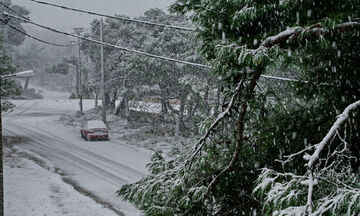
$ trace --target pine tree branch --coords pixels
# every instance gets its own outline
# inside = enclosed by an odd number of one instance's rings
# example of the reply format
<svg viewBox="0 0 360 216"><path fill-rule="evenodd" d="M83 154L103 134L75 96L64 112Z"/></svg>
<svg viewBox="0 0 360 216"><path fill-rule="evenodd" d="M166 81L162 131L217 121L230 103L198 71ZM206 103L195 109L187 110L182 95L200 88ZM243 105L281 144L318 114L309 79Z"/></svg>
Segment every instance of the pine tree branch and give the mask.
<svg viewBox="0 0 360 216"><path fill-rule="evenodd" d="M290 39L291 39L291 41L297 40L301 34L305 33L307 35L303 38L305 39L309 39L313 38L317 39L321 36L326 36L344 32L360 29L360 22L358 21L350 21L352 22L347 22L339 24L336 25L331 28L320 27L324 24L320 23L309 27L295 27L289 28L281 32L276 35L268 37L263 41L257 49L264 48L262 47L269 48L270 48L281 43L286 42Z"/></svg>
<svg viewBox="0 0 360 216"><path fill-rule="evenodd" d="M309 172L308 183L308 192L306 206L305 211L310 215L312 212L312 208L313 204L312 197L314 185L313 173L312 169L309 169L308 172Z"/></svg>
<svg viewBox="0 0 360 216"><path fill-rule="evenodd" d="M205 144L207 139L214 130L223 119L231 114L231 110L232 110L235 104L236 100L239 96L242 91L243 85L245 81L246 77L246 71L245 73L244 71L242 80L239 82L233 94L229 104L228 105L226 110L218 115L217 119L214 121L203 137L199 139L195 146L195 148L194 152L190 158L189 163L189 169L191 169L193 160L200 151Z"/></svg>
<svg viewBox="0 0 360 216"><path fill-rule="evenodd" d="M275 161L282 163L283 166L288 163L292 161L293 159L299 155L303 154L303 153L312 149L316 147L316 145L312 145L312 146L306 148L298 152L294 153L293 154L284 156L284 158L285 158L287 159L283 161L283 160L276 159Z"/></svg>
<svg viewBox="0 0 360 216"><path fill-rule="evenodd" d="M258 49L262 47L270 48L274 46L287 40L297 32L301 30L303 28L299 27L292 27L294 28L285 29L287 30L283 31L276 35L268 37L262 42L258 48Z"/></svg>
<svg viewBox="0 0 360 216"><path fill-rule="evenodd" d="M239 157L243 144L244 140L244 133L245 117L247 112L248 104L249 100L252 98L254 90L261 75L264 70L264 66L260 66L255 72L248 87L247 86L247 91L242 105L237 124L238 129L237 134L237 143L233 157L229 164L212 180L208 187L207 193L212 192L221 177L233 169L234 166Z"/></svg>
<svg viewBox="0 0 360 216"><path fill-rule="evenodd" d="M348 118L350 113L356 109L360 107L360 100L351 104L345 109L341 115L339 115L336 121L323 139L318 145L313 154L311 155L307 165L310 169L318 160L320 154L324 148L329 142L333 136L337 134L338 129L345 123Z"/></svg>
<svg viewBox="0 0 360 216"><path fill-rule="evenodd" d="M345 109L341 115L339 115L336 121L323 139L317 146L314 153L308 158L309 160L307 164L309 177L308 178L308 193L306 207L306 212L309 214L313 213L312 212L312 198L313 190L315 183L316 180L313 179L313 165L319 160L319 156L322 151L325 147L337 133L340 127L346 122L349 117L350 112L354 111L355 110L360 107L360 100L351 104Z"/></svg>

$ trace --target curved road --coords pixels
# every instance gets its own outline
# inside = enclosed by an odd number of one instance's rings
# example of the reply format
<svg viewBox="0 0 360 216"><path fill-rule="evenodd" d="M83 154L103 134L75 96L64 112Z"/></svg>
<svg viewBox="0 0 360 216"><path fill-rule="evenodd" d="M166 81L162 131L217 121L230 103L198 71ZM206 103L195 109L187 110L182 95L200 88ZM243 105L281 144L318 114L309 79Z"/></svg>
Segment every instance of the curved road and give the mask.
<svg viewBox="0 0 360 216"><path fill-rule="evenodd" d="M74 186L100 203L104 203L120 215L141 215L141 213L130 204L121 200L115 193L123 184L137 181L147 173L145 165L150 159L150 153L143 149L128 145L126 143L110 141L96 142L88 142L81 138L79 129L75 129L71 127L67 127L55 121L63 113L69 114L74 113L76 109L77 101L71 101L65 100L43 100L21 101L13 101L17 106L13 112L4 114L3 127L5 136L23 136L29 138L30 142L22 144L21 148L31 151L36 153L46 160L49 164L59 170L63 177L67 182L71 182ZM90 108L91 102L87 101Z"/></svg>

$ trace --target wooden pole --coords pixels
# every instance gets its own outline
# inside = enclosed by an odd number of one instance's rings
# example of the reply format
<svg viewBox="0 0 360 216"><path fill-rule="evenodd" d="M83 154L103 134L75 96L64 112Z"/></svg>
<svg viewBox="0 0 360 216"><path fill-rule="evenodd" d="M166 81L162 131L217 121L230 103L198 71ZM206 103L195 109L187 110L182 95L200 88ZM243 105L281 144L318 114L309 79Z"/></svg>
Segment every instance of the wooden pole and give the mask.
<svg viewBox="0 0 360 216"><path fill-rule="evenodd" d="M104 49L103 44L101 44L101 81L102 99L102 119L105 124L106 122L106 115L105 98L105 85L104 68ZM103 20L101 17L100 22L100 38L101 42L103 42Z"/></svg>

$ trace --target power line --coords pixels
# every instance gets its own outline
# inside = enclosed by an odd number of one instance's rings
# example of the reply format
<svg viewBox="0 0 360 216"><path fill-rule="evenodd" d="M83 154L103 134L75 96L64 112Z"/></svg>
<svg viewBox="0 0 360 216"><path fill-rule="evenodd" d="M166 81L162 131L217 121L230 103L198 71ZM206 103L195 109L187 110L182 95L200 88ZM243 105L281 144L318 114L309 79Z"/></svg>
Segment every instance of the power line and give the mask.
<svg viewBox="0 0 360 216"><path fill-rule="evenodd" d="M1 5L11 11L19 16L24 19L28 19L27 20L29 19L18 12L8 6L2 2L0 2Z"/></svg>
<svg viewBox="0 0 360 216"><path fill-rule="evenodd" d="M74 34L69 33L50 27L39 24L30 20L15 16L11 14L7 14L7 15L16 19L22 20L22 21L30 23L37 26L57 33L67 35L73 37L78 38L92 42L98 44L117 49L137 54L142 55L153 58L156 58L164 60L182 64L185 64L198 67L207 68L213 68L210 66L198 63L190 62L176 59L168 57L161 56L148 53L123 47L116 45L111 44L88 38Z"/></svg>
<svg viewBox="0 0 360 216"><path fill-rule="evenodd" d="M42 42L46 44L60 47L64 47L77 46L78 44L78 43L74 44L58 44L51 42L46 41L38 38L27 33L11 25L5 20L0 19L3 23L8 25L8 26L16 31L21 33L31 38L40 42ZM4 4L5 3L0 2L0 4L6 8L7 9L16 14L23 19L27 20L25 21L27 22L31 21L30 19L24 16L18 12ZM91 37L97 33L97 29L94 33L89 36L90 37ZM80 43L81 45L83 42ZM10 14L5 14L8 15Z"/></svg>
<svg viewBox="0 0 360 216"><path fill-rule="evenodd" d="M14 30L27 36L28 37L40 42L50 45L61 47L64 47L77 46L77 44L58 44L46 41L35 37L15 27L5 21L6 20L0 19L0 21L1 21Z"/></svg>
<svg viewBox="0 0 360 216"><path fill-rule="evenodd" d="M183 64L189 65L202 68L212 69L214 67L198 63L190 62L171 58L152 54L140 51L127 48L103 42L89 38L61 31L57 29L39 24L32 21L28 19L24 19L10 14L6 14L9 16L32 24L37 26L57 33L62 34L92 42L98 44L113 48L118 49L129 52L134 53L139 55L143 55L148 57L160 59L167 61ZM262 75L260 76L267 79L271 79L283 81L297 82L308 83L308 81L303 81L295 79L273 76L266 75Z"/></svg>
<svg viewBox="0 0 360 216"><path fill-rule="evenodd" d="M15 10L11 8L2 2L0 2L1 5L7 9L15 14L16 14L20 17L27 20L31 20L29 18L21 14ZM57 26L55 27L62 28L69 28L73 29L73 27L69 26Z"/></svg>
<svg viewBox="0 0 360 216"><path fill-rule="evenodd" d="M7 20L0 19L3 23L7 25L14 30L27 36L37 41L50 45L61 47L68 47L78 45L76 44L58 44L46 41L33 36L19 29L14 26L13 26L6 21ZM29 18L26 17L21 14L3 3L4 2L0 2L1 5L10 11L16 14L20 17L28 21L29 21Z"/></svg>
<svg viewBox="0 0 360 216"><path fill-rule="evenodd" d="M80 36L68 33L49 27L38 24L33 22L24 16L20 15L21 18L13 16L12 17L22 20L54 32L86 40L91 42L126 51L131 52L138 54L147 56L153 58L157 58L178 63L211 69L212 67L207 65L179 60L167 57L160 56L151 54L136 50L132 50L127 48L114 45L91 39L88 39L97 32L86 38ZM183 29L183 27L172 26L161 24L144 21L136 20L101 14L100 13L90 12L82 10L70 8L63 6L35 0L29 0L37 3L59 7L64 9L87 13L94 15L97 15L117 19L135 22L140 22L144 24L156 25L159 26L179 29L182 30L194 30L192 29ZM267 75L261 75L262 78L278 80L282 81L297 82L308 83L308 81L303 81L291 78L287 78ZM8 7L4 4L0 2L3 5L15 13L19 15L17 12Z"/></svg>
<svg viewBox="0 0 360 216"><path fill-rule="evenodd" d="M181 60L179 60L167 57L160 56L136 50L134 50L119 46L106 43L91 39L83 37L79 35L72 34L65 32L61 31L57 29L42 25L34 22L18 13L10 8L4 4L0 2L3 5L7 8L20 16L21 17L17 17L15 16L10 14L6 14L12 17L32 24L49 30L55 32L82 39L90 41L94 43L101 44L105 46L106 46L123 50L143 55L154 58L158 58L161 59L178 63L186 64L194 66L209 68L212 68L209 66L197 63L189 62ZM32 0L29 0L42 4L48 4L53 6L60 7L66 9L72 9L70 8L69 8L44 2ZM162 24L158 24L145 21L139 21L148 24L152 24L170 28L170 26ZM101 15L96 13L90 12L94 15ZM110 16L110 18L118 18L120 17ZM131 19L129 20L126 21L135 21ZM82 12L87 12L85 11L79 11ZM177 28L179 27L174 26ZM122 19L124 18L119 18Z"/></svg>
<svg viewBox="0 0 360 216"><path fill-rule="evenodd" d="M149 25L156 26L165 27L173 29L188 31L194 31L194 29L193 28L170 25L159 23L134 19L116 16L108 15L90 11L88 11L80 9L72 8L65 6L60 5L46 2L42 1L34 0L28 0L30 1L41 4L61 8L67 10L75 11L77 12L86 13L91 15L95 15L109 18L121 20L125 21L132 22Z"/></svg>

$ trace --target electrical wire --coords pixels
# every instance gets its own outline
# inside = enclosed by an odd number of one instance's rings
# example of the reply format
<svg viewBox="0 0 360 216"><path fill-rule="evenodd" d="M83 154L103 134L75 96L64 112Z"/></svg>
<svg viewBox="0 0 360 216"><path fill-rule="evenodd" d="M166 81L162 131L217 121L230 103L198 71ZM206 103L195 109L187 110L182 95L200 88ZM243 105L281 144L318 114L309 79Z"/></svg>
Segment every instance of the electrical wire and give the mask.
<svg viewBox="0 0 360 216"><path fill-rule="evenodd" d="M146 56L148 57L160 59L177 63L190 65L193 66L204 68L213 68L210 66L198 63L190 62L176 59L168 57L161 56L144 52L123 47L116 45L111 44L88 38L74 34L69 33L50 27L39 24L30 20L15 16L11 14L6 14L9 16L13 18L18 19L24 22L30 23L37 26L57 33L66 35L84 40L85 40L98 44L106 46L112 48L118 49L129 52Z"/></svg>
<svg viewBox="0 0 360 216"><path fill-rule="evenodd" d="M131 49L103 42L89 38L65 32L62 31L57 29L39 24L28 19L24 19L10 14L6 14L9 16L32 24L37 26L57 33L66 35L84 40L109 47L141 55L148 56L146 57L161 59L167 61L183 64L189 65L202 68L213 69L213 67L199 63L197 63L181 60L171 58L152 54L141 51ZM266 75L261 75L262 78L284 81L297 82L308 83L308 81L303 81L295 79Z"/></svg>
<svg viewBox="0 0 360 216"><path fill-rule="evenodd" d="M33 22L29 19L4 4L5 3L0 2L0 4L7 8L21 17L11 16L24 21L57 33L66 35L78 38L98 44L113 48L119 49L125 51L147 56L152 58L156 58L173 62L184 64L211 69L214 67L206 65L171 58L152 54L115 45L95 40L90 38L96 33L96 31L91 35L87 38L78 35L72 34L39 24ZM186 27L181 27L177 26L151 22L122 17L103 14L95 12L87 11L81 9L77 9L55 4L36 0L28 0L37 3L56 7L61 8L66 10L70 10L83 13L121 20L126 21L156 26L165 27L173 29L189 31L194 31L194 29ZM267 75L261 75L262 78L277 80L282 81L294 82L309 83L308 81L298 80L297 79L280 77ZM13 29L22 33L38 41L57 46L73 46L78 44L70 45L62 45L44 41L40 39L34 37L13 27L9 25ZM320 83L320 85L332 85L325 83ZM80 42L84 43L85 41Z"/></svg>
<svg viewBox="0 0 360 216"><path fill-rule="evenodd" d="M14 30L27 36L37 41L50 45L61 47L66 47L75 46L78 44L58 44L46 41L35 37L15 27L7 22L6 20L0 19L5 25L7 25ZM0 2L0 4L10 11L16 14L20 17L24 19L29 21L29 18L26 17L21 14L8 6L2 2Z"/></svg>
<svg viewBox="0 0 360 216"><path fill-rule="evenodd" d="M103 45L109 47L116 48L122 50L139 54L154 58L158 58L161 59L178 63L186 64L199 67L212 68L212 67L205 65L197 63L189 62L181 60L179 60L167 57L161 56L156 55L140 51L114 45L95 40L77 35L61 31L57 29L42 25L34 22L27 18L20 15L19 17L10 14L6 14L12 17L32 24L51 31L58 33L63 34L74 37L89 41L95 43ZM18 13L7 6L5 4L1 3L4 6L15 13L19 15ZM47 4L49 4L45 2L41 3Z"/></svg>
<svg viewBox="0 0 360 216"><path fill-rule="evenodd" d="M76 46L79 44L58 44L46 41L35 37L15 27L8 23L6 23L6 21L2 19L0 19L0 21L1 21L6 24L12 29L27 36L28 37L40 42L50 45L61 47L67 47Z"/></svg>
<svg viewBox="0 0 360 216"><path fill-rule="evenodd" d="M147 56L152 58L156 58L160 59L174 62L184 64L211 69L212 67L207 65L179 60L167 57L160 56L136 50L132 50L127 48L114 45L91 39L89 38L96 33L96 32L87 38L73 34L68 33L49 27L38 24L33 22L27 18L21 15L1 2L0 3L4 6L10 10L17 14L27 22L57 33L63 34L74 37L89 41L95 43L114 48L138 54ZM94 12L71 8L64 6L54 4L36 0L29 0L41 4L53 6L63 8L61 9L71 10L79 12L111 18L128 21L133 22L158 26L167 27L175 29L182 30L193 31L194 29L168 25L156 23L145 21L131 19L114 16L106 15ZM287 78L267 75L261 75L262 78L277 80L283 81L308 83L308 81L303 81L291 78ZM41 41L41 39L33 39ZM12 16L15 18L20 18ZM30 37L34 38L31 35ZM46 43L48 42L42 41ZM80 43L84 43L84 41Z"/></svg>
<svg viewBox="0 0 360 216"><path fill-rule="evenodd" d="M134 19L116 16L108 15L90 11L88 11L80 9L72 8L65 6L60 5L46 2L42 1L34 0L28 0L39 4L47 5L73 11L90 14L91 15L95 15L109 18L116 19L124 21L132 22L149 25L163 27L180 30L189 31L194 31L194 29L193 28L170 25L159 23Z"/></svg>
<svg viewBox="0 0 360 216"><path fill-rule="evenodd" d="M61 47L65 47L76 46L80 44L77 42L73 42L76 44L58 44L51 42L46 41L38 38L27 33L11 25L5 20L0 19L3 23L8 25L8 26L14 30L23 34L31 38L40 42L42 42L46 44ZM12 12L16 14L20 17L24 19L28 22L31 21L30 19L24 16L6 5L4 3L0 2L0 4L4 6L6 8ZM87 37L89 37L89 38L96 34L98 30L97 29L94 33ZM85 42L86 41L83 41L79 43L81 44Z"/></svg>
<svg viewBox="0 0 360 216"><path fill-rule="evenodd" d="M28 19L28 17L26 17L21 14L8 6L2 2L0 2L1 5L6 8L12 12L16 14L20 17L24 19Z"/></svg>

